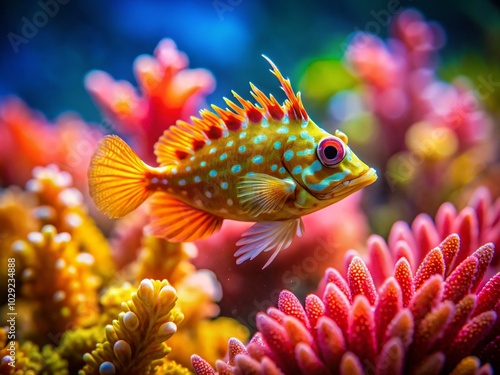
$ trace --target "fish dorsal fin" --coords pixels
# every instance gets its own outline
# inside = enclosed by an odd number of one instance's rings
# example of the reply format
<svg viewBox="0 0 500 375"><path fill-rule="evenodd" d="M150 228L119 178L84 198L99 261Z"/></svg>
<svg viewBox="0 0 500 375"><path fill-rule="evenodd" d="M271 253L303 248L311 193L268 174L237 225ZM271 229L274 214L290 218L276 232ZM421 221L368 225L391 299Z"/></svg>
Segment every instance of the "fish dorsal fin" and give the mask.
<svg viewBox="0 0 500 375"><path fill-rule="evenodd" d="M262 55L269 63L273 69L271 71L277 78L281 85L288 99L285 101L284 106L288 115L290 120L298 120L307 121L309 118L307 112L304 107L301 98L300 92L295 93L292 87L289 79L285 79L275 64L266 56Z"/></svg>
<svg viewBox="0 0 500 375"><path fill-rule="evenodd" d="M174 197L162 192L157 192L152 196L150 204L150 223L147 228L147 233L157 237L161 237L173 242L189 242L205 238L220 230L223 219L206 212L190 206Z"/></svg>
<svg viewBox="0 0 500 375"><path fill-rule="evenodd" d="M289 79L285 79L274 63L267 57L263 56L271 65L271 71L278 79L288 99L281 106L272 94L268 97L251 82L251 94L258 103L254 104L244 99L234 91L231 92L241 106L226 98L223 98L229 108L225 109L212 105L214 113L206 109L200 111L200 117L191 117L191 123L180 120L166 130L155 145L154 150L158 162L161 166L178 164L182 160L191 156L197 151L212 141L227 135L232 131L237 131L253 123L261 123L262 119L281 121L285 115L291 120L308 121L308 115L302 104L300 93L295 93L292 88Z"/></svg>

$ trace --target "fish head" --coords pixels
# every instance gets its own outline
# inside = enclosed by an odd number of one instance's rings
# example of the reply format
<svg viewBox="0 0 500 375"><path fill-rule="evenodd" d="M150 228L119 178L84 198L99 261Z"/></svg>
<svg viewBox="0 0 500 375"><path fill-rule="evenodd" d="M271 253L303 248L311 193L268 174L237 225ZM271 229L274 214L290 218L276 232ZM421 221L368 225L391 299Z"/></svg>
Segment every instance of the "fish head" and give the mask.
<svg viewBox="0 0 500 375"><path fill-rule="evenodd" d="M314 125L313 130L302 131L297 139L286 143L283 156L283 164L294 179L300 185L319 201L323 201L325 206L336 202L372 183L377 179L376 171L361 161L349 147L347 135L337 129L334 136Z"/></svg>

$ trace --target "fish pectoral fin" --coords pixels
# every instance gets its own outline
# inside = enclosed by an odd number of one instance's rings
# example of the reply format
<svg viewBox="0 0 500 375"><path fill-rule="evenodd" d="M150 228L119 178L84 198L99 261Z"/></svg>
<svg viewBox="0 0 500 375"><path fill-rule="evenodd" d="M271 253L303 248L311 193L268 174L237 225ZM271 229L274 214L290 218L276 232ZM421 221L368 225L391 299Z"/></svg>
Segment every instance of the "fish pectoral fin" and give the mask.
<svg viewBox="0 0 500 375"><path fill-rule="evenodd" d="M236 245L241 247L235 252L234 256L238 258L236 262L238 265L249 259L251 260L263 252L274 250L274 252L263 268L264 269L271 263L281 250L288 248L292 242L296 234L300 238L304 231L302 218L282 221L266 222L258 222L244 232L241 238Z"/></svg>
<svg viewBox="0 0 500 375"><path fill-rule="evenodd" d="M156 237L161 237L173 242L189 242L205 238L219 231L222 225L223 219L201 210L190 206L174 197L168 194L161 192L157 192L152 197L150 203L150 216L151 220L145 231Z"/></svg>
<svg viewBox="0 0 500 375"><path fill-rule="evenodd" d="M269 213L281 209L288 198L295 193L296 183L290 178L280 179L266 174L256 173L254 174L240 178L237 184L237 196L243 208L250 214L257 216L263 213Z"/></svg>

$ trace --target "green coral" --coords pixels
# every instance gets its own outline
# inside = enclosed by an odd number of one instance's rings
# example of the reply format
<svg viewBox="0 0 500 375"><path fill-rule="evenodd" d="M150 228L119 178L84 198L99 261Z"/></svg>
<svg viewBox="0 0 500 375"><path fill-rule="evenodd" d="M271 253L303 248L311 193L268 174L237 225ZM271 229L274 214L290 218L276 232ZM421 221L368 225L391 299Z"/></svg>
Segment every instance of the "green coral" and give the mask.
<svg viewBox="0 0 500 375"><path fill-rule="evenodd" d="M122 312L118 315L118 319L113 321L112 325L107 325L105 330L107 339L102 343L97 344L97 348L90 353L86 353L83 358L86 364L79 372L80 375L99 374L113 374L117 373L127 375L154 374L157 367L163 365L163 359L171 350L165 343L177 330L177 325L183 320L183 315L178 309L174 308L177 297L176 290L165 280L161 281L144 279L130 301L122 304Z"/></svg>

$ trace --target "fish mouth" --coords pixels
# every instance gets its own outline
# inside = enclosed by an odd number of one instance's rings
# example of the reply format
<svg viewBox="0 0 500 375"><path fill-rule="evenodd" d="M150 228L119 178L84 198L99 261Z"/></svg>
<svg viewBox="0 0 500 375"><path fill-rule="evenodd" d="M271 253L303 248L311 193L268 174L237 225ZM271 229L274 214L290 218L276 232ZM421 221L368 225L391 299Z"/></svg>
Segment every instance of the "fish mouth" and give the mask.
<svg viewBox="0 0 500 375"><path fill-rule="evenodd" d="M340 183L327 193L318 195L317 196L318 199L326 199L337 198L338 200L342 199L355 192L371 184L377 180L377 171L373 168L369 168L368 170L359 176L353 179Z"/></svg>

